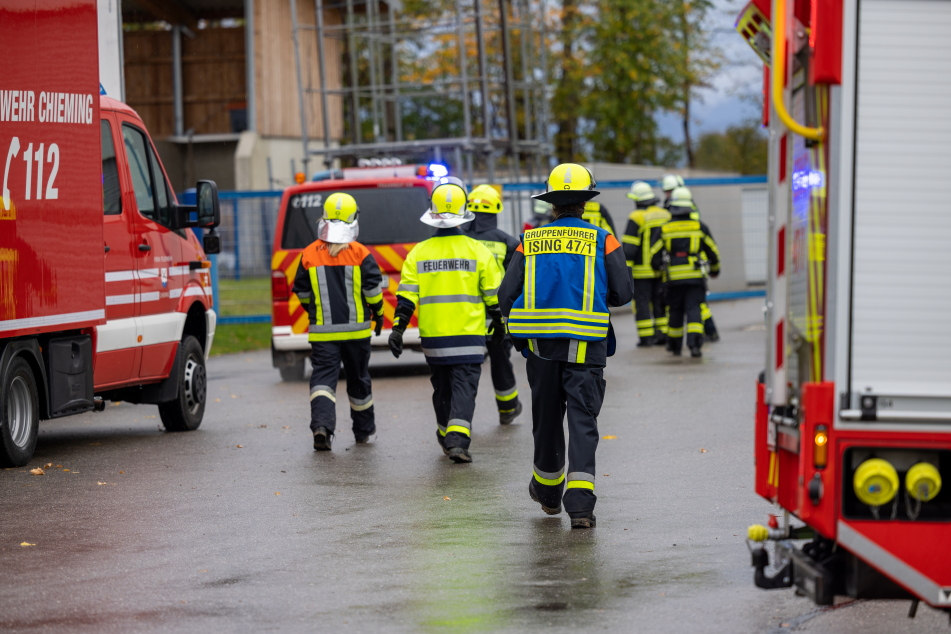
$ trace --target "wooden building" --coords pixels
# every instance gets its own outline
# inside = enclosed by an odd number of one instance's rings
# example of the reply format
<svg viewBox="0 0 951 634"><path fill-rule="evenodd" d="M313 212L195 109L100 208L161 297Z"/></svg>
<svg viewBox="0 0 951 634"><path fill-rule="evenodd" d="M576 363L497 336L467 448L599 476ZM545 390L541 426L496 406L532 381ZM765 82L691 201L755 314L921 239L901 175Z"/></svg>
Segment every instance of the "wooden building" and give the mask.
<svg viewBox="0 0 951 634"><path fill-rule="evenodd" d="M265 189L284 186L293 181L293 171L303 168L302 124L291 12L292 0L121 0L122 30L121 53L124 76L124 100L141 115L156 141L176 191L192 186L198 177L216 179L220 189ZM296 0L300 47L301 84L316 89L320 81L316 30L305 28L316 24L315 3L311 0ZM325 140L321 102L315 93L304 93L304 117L311 150L323 147ZM325 36L324 46L326 85L333 90L341 87L341 40ZM328 144L337 145L343 134L343 106L341 96L328 99ZM340 24L342 15L338 8L324 8L325 26Z"/></svg>

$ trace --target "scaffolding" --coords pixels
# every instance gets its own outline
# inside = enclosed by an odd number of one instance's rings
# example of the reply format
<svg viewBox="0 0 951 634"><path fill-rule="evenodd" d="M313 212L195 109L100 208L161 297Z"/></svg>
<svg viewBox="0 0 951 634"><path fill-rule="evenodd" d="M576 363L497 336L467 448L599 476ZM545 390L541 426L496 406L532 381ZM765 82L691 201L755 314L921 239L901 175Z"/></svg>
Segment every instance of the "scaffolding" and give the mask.
<svg viewBox="0 0 951 634"><path fill-rule="evenodd" d="M328 169L337 159L352 162L359 158L396 157L448 163L471 184L476 179L491 182L535 182L547 167L551 152L547 90L548 68L546 37L547 0L430 0L430 15L409 15L399 0L315 0L315 25L299 24L296 0L290 0L304 155L320 157ZM432 108L434 103L448 120L439 122L454 133L435 138L419 138L403 124L407 114ZM317 39L318 86L303 83L302 77L312 77L300 67L314 60L301 60L301 39L309 36ZM317 98L322 116L323 146L313 149L307 133L307 104ZM345 136L336 147L329 131L328 101L333 97L343 101ZM330 39L341 41L341 60L328 60L324 43ZM329 88L328 67L340 69L342 88Z"/></svg>

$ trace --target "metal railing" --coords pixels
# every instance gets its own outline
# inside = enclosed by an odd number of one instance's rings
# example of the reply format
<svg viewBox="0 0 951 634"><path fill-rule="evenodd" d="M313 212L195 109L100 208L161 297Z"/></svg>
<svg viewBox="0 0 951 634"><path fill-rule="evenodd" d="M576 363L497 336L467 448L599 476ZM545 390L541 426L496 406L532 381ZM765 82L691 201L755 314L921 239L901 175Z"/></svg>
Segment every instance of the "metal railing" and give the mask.
<svg viewBox="0 0 951 634"><path fill-rule="evenodd" d="M221 253L213 258L212 273L216 311L219 316L219 324L270 323L271 301L271 258L282 190L262 191L224 191L219 194L221 202ZM742 254L734 257L733 264L745 271L729 284L730 288L709 294L710 301L763 295L759 287L765 280L767 195L765 175L740 177L686 179L686 185L690 187L707 223L714 226L712 230L723 254ZM503 184L504 207L499 226L517 235L532 216L532 194L543 191L545 185L539 181ZM597 188L603 192L600 198L611 212L618 232L623 233L631 204L625 195L632 181L600 181Z"/></svg>

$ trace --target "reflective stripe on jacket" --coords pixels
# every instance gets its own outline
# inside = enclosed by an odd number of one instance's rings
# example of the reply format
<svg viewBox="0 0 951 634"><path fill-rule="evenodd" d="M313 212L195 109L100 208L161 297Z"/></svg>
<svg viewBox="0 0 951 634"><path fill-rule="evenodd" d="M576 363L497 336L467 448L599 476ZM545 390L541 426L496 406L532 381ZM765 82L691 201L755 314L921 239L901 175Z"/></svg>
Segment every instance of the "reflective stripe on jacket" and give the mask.
<svg viewBox="0 0 951 634"><path fill-rule="evenodd" d="M661 227L658 237L651 247L653 266L659 271L666 257L666 278L669 283L701 283L706 276L701 261L708 260L710 271L715 273L719 271L720 258L718 248L706 225L700 221L690 219L691 208L683 207L671 207L672 219Z"/></svg>
<svg viewBox="0 0 951 634"><path fill-rule="evenodd" d="M375 259L361 243L353 242L335 257L331 256L328 243L318 239L303 250L294 283L293 290L307 310L310 322L308 341L341 341L371 337L371 312L382 310L383 279Z"/></svg>
<svg viewBox="0 0 951 634"><path fill-rule="evenodd" d="M397 297L418 306L418 321L422 348L429 364L483 363L485 353L486 307L498 306L498 289L501 283L502 272L492 253L479 242L462 234L458 229L439 231L434 237L419 243L411 250L403 264Z"/></svg>
<svg viewBox="0 0 951 634"><path fill-rule="evenodd" d="M585 204L584 212L581 219L614 235L616 233L613 221L609 212L600 202L590 201Z"/></svg>
<svg viewBox="0 0 951 634"><path fill-rule="evenodd" d="M626 260L631 268L633 279L648 279L661 277L661 273L653 268L651 246L658 234L655 230L660 227L671 219L671 214L666 210L654 205L636 210L630 214L625 234L622 238Z"/></svg>
<svg viewBox="0 0 951 634"><path fill-rule="evenodd" d="M581 341L595 341L607 338L610 322L607 300L607 275L604 262L605 253L614 251L620 245L608 232L576 218L565 218L540 228L525 231L519 250L525 255L524 285L522 295L517 298L508 316L508 329L513 336L527 339L544 338L569 338Z"/></svg>

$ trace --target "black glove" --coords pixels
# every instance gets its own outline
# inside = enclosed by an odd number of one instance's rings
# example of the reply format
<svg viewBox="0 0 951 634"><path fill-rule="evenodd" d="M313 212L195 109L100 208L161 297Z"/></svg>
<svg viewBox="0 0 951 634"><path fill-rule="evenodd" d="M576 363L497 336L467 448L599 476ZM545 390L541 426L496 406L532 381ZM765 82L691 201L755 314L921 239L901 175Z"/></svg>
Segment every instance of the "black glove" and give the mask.
<svg viewBox="0 0 951 634"><path fill-rule="evenodd" d="M719 276L720 272L719 270L715 271L711 271L710 273L710 277L712 278L716 278Z"/></svg>
<svg viewBox="0 0 951 634"><path fill-rule="evenodd" d="M394 357L399 358L403 349L403 332L395 329L391 331L388 340L388 345Z"/></svg>
<svg viewBox="0 0 951 634"><path fill-rule="evenodd" d="M489 312L489 316L491 320L490 325L488 329L488 333L491 337L491 342L495 345L501 344L504 339L506 333L504 324L502 318L501 313L497 311Z"/></svg>
<svg viewBox="0 0 951 634"><path fill-rule="evenodd" d="M374 333L376 336L380 336L383 328L384 318L383 313L372 313L371 319L374 323Z"/></svg>

